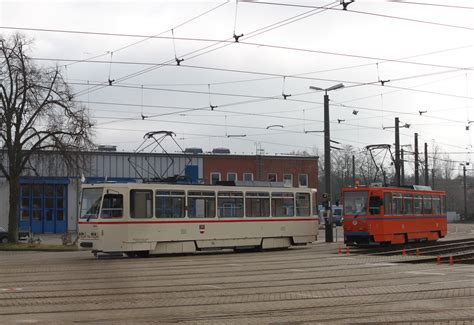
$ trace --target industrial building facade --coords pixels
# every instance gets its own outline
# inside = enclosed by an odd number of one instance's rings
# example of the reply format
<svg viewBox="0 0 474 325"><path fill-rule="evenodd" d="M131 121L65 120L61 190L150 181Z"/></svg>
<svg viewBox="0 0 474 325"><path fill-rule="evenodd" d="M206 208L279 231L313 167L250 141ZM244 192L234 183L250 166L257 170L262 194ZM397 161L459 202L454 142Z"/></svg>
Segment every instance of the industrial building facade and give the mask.
<svg viewBox="0 0 474 325"><path fill-rule="evenodd" d="M84 165L80 172L69 173L58 154L45 152L35 158L20 180L20 194L19 221L20 229L37 233L61 233L77 230L81 182L125 181L134 182L156 177L166 178L177 175L186 176L186 179L205 184L211 184L218 180L251 181L270 181L281 182L288 186L317 188L317 157L277 156L254 156L223 154L174 154L170 155L160 154L96 151L84 153ZM9 185L5 177L0 177L0 226L8 227Z"/></svg>

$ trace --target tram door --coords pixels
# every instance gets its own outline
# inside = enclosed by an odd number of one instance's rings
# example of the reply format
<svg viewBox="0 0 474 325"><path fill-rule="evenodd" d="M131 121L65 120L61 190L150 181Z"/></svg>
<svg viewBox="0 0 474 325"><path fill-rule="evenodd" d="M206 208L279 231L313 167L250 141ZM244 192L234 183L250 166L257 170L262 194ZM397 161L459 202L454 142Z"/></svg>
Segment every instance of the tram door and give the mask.
<svg viewBox="0 0 474 325"><path fill-rule="evenodd" d="M27 231L31 230L34 233L59 233L66 232L67 228L66 213L66 186L63 184L22 184L20 190L21 197L20 220L20 229Z"/></svg>

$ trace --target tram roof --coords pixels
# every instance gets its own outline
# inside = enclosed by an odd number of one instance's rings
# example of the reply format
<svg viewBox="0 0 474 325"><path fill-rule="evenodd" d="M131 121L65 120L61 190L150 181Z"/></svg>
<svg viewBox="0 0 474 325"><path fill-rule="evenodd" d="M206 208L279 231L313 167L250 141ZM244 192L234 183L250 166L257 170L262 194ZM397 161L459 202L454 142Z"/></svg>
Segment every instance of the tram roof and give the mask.
<svg viewBox="0 0 474 325"><path fill-rule="evenodd" d="M356 189L360 190L365 189L376 189L397 190L411 190L420 191L441 192L445 192L441 190L434 190L430 187L432 186L420 185L407 185L403 186L389 185L384 185L380 183L372 183L374 184L364 185L359 185L352 187L353 186L344 188L346 190Z"/></svg>
<svg viewBox="0 0 474 325"><path fill-rule="evenodd" d="M107 182L84 183L83 186L88 187L119 187L128 186L134 188L142 187L143 188L182 188L186 187L195 188L207 188L211 189L215 188L232 190L233 189L270 189L288 190L299 191L309 191L307 190L317 191L313 188L285 186L283 182L252 181L246 181L228 182L226 181L215 184L182 183L170 182L123 182L105 181Z"/></svg>

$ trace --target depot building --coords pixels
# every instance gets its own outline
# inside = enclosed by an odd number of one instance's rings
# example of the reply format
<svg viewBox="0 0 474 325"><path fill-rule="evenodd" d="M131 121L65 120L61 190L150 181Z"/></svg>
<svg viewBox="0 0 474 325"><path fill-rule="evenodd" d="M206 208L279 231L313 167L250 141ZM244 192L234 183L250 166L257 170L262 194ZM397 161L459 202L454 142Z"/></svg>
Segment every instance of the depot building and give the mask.
<svg viewBox="0 0 474 325"><path fill-rule="evenodd" d="M84 163L80 170L73 173L69 171L58 153L45 151L35 157L25 170L20 182L19 226L21 230L30 231L36 234L75 232L77 227L82 182L142 182L143 179L172 177L178 175L183 176L186 181L194 183L212 184L218 181L243 181L249 185L264 181L279 183L274 185L294 187L317 187L318 156L264 155L232 155L228 149L219 148L205 154L200 148L188 148L181 154L141 153L117 152L115 146L99 146L98 150L82 153ZM9 184L4 175L0 175L0 226L8 228Z"/></svg>

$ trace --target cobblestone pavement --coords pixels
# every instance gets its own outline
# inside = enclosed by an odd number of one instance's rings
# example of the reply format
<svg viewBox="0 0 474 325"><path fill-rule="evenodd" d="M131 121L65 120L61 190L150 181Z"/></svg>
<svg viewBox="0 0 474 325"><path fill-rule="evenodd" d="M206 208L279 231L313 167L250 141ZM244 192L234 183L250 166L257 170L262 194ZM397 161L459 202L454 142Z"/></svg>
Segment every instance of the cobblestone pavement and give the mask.
<svg viewBox="0 0 474 325"><path fill-rule="evenodd" d="M309 246L280 251L252 253L213 253L145 258L96 259L88 252L0 252L0 324L64 324L87 325L124 324L256 324L289 325L330 323L335 324L406 324L470 324L474 318L474 265L403 264L398 262L418 258L413 256L374 256L350 254L338 254L338 248L343 244L318 242Z"/></svg>

